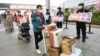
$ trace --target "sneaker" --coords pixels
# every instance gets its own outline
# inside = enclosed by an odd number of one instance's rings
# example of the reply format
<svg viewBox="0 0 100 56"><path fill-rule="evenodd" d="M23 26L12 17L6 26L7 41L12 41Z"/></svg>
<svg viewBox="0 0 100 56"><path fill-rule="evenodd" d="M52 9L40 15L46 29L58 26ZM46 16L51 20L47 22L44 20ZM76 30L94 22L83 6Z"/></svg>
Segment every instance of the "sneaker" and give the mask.
<svg viewBox="0 0 100 56"><path fill-rule="evenodd" d="M82 39L82 42L85 42L85 39Z"/></svg>
<svg viewBox="0 0 100 56"><path fill-rule="evenodd" d="M33 36L29 35L30 38Z"/></svg>
<svg viewBox="0 0 100 56"><path fill-rule="evenodd" d="M38 49L35 51L39 54L41 54L41 51Z"/></svg>

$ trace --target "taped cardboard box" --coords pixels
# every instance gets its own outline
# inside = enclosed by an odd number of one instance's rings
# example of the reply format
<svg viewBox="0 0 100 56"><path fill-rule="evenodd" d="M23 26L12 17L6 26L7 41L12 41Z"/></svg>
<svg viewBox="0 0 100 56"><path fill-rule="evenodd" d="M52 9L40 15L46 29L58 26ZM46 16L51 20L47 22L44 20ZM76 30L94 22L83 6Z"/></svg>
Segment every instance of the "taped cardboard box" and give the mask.
<svg viewBox="0 0 100 56"><path fill-rule="evenodd" d="M62 53L64 53L68 55L70 55L72 52L72 46L75 42L75 38L72 36L67 35L65 36L64 36L61 42L61 45Z"/></svg>
<svg viewBox="0 0 100 56"><path fill-rule="evenodd" d="M63 31L65 30L62 29L56 29L58 30L50 31L49 34L50 45L55 48L59 48L60 46L61 40L63 35Z"/></svg>
<svg viewBox="0 0 100 56"><path fill-rule="evenodd" d="M60 56L60 48L54 48L50 46L49 48L48 46L48 52L49 56Z"/></svg>
<svg viewBox="0 0 100 56"><path fill-rule="evenodd" d="M60 56L84 56L82 50L83 49L77 48L73 48L72 51L73 52L69 55L68 55L65 53L61 53Z"/></svg>
<svg viewBox="0 0 100 56"><path fill-rule="evenodd" d="M48 32L49 31L51 31L57 29L56 24L52 24L54 23L47 25Z"/></svg>

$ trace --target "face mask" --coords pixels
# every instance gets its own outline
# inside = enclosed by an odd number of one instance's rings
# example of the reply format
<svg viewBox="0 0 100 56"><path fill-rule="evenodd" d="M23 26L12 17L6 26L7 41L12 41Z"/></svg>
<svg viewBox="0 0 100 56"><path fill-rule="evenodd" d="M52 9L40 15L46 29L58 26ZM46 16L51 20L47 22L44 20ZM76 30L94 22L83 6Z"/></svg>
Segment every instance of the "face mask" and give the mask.
<svg viewBox="0 0 100 56"><path fill-rule="evenodd" d="M38 12L42 13L42 10L38 10Z"/></svg>
<svg viewBox="0 0 100 56"><path fill-rule="evenodd" d="M77 8L81 9L84 7L80 6Z"/></svg>
<svg viewBox="0 0 100 56"><path fill-rule="evenodd" d="M60 12L61 12L61 10L57 10Z"/></svg>

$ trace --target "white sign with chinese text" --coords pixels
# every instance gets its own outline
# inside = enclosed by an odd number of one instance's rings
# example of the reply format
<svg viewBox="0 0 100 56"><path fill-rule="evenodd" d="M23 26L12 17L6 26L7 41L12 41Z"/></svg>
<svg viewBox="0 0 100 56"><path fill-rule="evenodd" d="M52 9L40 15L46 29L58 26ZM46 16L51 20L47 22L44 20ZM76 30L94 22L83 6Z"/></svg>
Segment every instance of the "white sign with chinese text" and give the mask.
<svg viewBox="0 0 100 56"><path fill-rule="evenodd" d="M70 21L74 21L87 22L91 22L92 14L92 12L87 12L89 13L75 13L70 15L68 19Z"/></svg>

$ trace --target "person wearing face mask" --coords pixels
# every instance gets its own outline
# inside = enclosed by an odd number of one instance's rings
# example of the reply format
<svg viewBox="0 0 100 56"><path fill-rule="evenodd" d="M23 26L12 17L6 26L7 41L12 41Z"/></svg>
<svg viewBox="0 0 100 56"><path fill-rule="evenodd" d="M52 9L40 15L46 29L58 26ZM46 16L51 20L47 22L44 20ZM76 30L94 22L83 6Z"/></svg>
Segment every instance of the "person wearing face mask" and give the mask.
<svg viewBox="0 0 100 56"><path fill-rule="evenodd" d="M82 37L83 35L82 39L83 37L82 42L83 42L87 41L85 40L86 38L86 22L81 22L77 21L76 24L77 35L76 39L80 39L80 29L82 32ZM87 13L89 11L84 8L84 3L80 3L78 6L77 14L78 13Z"/></svg>
<svg viewBox="0 0 100 56"><path fill-rule="evenodd" d="M43 26L45 23L44 14L43 16L42 10L42 6L41 5L37 5L37 7L36 12L35 12L31 15L33 28L34 32L35 41L36 51L39 55L41 52L39 49L39 47L38 43L43 39L42 32Z"/></svg>
<svg viewBox="0 0 100 56"><path fill-rule="evenodd" d="M61 12L61 7L58 7L58 11L56 15L60 17L61 17L62 21L64 18L64 15L62 11ZM62 26L63 22L61 21L57 21L59 22L56 22L57 28L62 28Z"/></svg>

